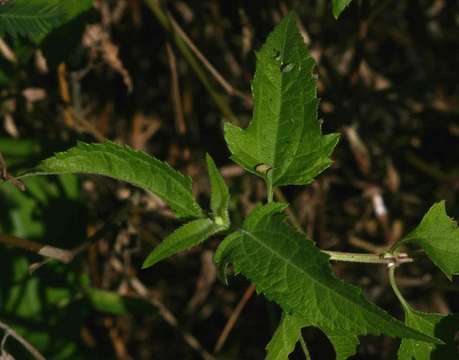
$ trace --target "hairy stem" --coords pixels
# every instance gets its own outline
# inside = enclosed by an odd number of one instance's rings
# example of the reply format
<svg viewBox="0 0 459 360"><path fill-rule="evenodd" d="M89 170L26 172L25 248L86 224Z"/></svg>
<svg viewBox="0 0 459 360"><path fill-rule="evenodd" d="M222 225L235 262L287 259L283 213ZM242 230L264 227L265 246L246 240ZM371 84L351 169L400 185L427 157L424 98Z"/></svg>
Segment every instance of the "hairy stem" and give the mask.
<svg viewBox="0 0 459 360"><path fill-rule="evenodd" d="M359 253L355 253L332 251L321 251L330 256L330 260L334 261L353 262L361 263L380 264L398 264L410 262L414 260L405 253L393 254L381 254Z"/></svg>

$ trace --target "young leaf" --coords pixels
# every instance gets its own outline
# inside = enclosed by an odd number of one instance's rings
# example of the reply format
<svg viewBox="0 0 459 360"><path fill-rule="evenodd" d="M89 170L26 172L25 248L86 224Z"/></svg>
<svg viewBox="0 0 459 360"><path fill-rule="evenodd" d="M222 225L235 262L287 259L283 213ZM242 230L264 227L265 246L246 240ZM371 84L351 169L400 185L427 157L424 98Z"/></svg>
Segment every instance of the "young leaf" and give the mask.
<svg viewBox="0 0 459 360"><path fill-rule="evenodd" d="M439 345L435 345L431 343L408 339L403 339L398 352L398 360L425 360L436 359L440 360L455 359L459 359L459 355L455 335L459 330L459 319L457 315L444 316L439 314L425 313L417 311L409 307L404 306L405 314L405 324L410 327L430 336L434 336L443 340L445 344Z"/></svg>
<svg viewBox="0 0 459 360"><path fill-rule="evenodd" d="M333 8L333 14L336 19L338 19L338 18L344 9L350 4L352 0L333 0L332 6Z"/></svg>
<svg viewBox="0 0 459 360"><path fill-rule="evenodd" d="M180 227L164 239L161 244L156 247L149 255L142 265L143 269L150 267L162 260L176 253L190 248L204 241L215 234L226 229L226 227L215 223L215 222L210 219L197 219Z"/></svg>
<svg viewBox="0 0 459 360"><path fill-rule="evenodd" d="M384 334L396 337L404 337L427 341L436 342L436 339L409 328L377 306L367 301L363 296L360 289L334 277L326 254L322 253L305 235L296 231L284 222L285 216L280 212L286 206L276 203L272 203L265 206L256 208L244 222L243 229L230 235L222 242L215 255L215 260L220 269L224 269L228 263L232 263L236 273L242 273L256 285L258 291L281 306L284 311L299 317L307 323L318 327L335 335L342 331L342 335Z"/></svg>
<svg viewBox="0 0 459 360"><path fill-rule="evenodd" d="M211 183L211 206L213 217L215 222L225 226L225 227L229 227L230 222L228 212L228 204L230 198L228 188L224 180L210 155L208 153L206 157L209 175Z"/></svg>
<svg viewBox="0 0 459 360"><path fill-rule="evenodd" d="M440 268L447 277L451 280L453 275L459 274L459 229L456 222L447 215L445 207L445 201L434 204L424 216L420 224L404 238L399 241L393 248L397 248L404 243L413 243L421 246L436 266Z"/></svg>
<svg viewBox="0 0 459 360"><path fill-rule="evenodd" d="M36 175L63 174L67 173L104 175L119 180L127 182L154 193L166 202L179 218L198 218L203 216L202 210L193 197L191 178L185 176L173 169L167 164L143 152L134 150L126 146L122 146L108 141L101 144L88 144L80 142L74 147L64 152L58 153L54 156L44 160L35 168L20 177Z"/></svg>
<svg viewBox="0 0 459 360"><path fill-rule="evenodd" d="M247 129L243 130L229 123L225 123L225 138L231 152L233 160L250 172L272 182L272 186L291 185L301 185L309 183L331 164L330 156L339 139L338 134L321 135L321 125L317 118L318 100L316 96L316 87L312 72L315 63L307 49L297 28L293 14L285 17L269 36L265 44L257 54L256 72L252 83L254 102L254 111L253 118Z"/></svg>

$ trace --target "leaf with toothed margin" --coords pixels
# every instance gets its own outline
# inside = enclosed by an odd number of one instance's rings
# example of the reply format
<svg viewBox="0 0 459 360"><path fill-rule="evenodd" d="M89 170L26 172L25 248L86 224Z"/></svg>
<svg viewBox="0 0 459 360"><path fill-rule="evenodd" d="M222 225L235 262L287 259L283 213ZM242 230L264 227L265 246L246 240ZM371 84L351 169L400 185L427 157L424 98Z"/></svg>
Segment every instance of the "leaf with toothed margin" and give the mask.
<svg viewBox="0 0 459 360"><path fill-rule="evenodd" d="M89 174L102 175L130 183L155 194L167 203L179 218L199 218L204 216L202 210L193 197L191 178L183 175L165 163L141 151L134 150L127 146L119 145L109 141L99 144L89 144L80 142L75 146L64 152L58 153L51 157L40 162L38 166L19 177L56 174Z"/></svg>
<svg viewBox="0 0 459 360"><path fill-rule="evenodd" d="M410 243L418 245L422 247L434 264L442 270L450 281L453 275L459 274L459 229L456 222L447 215L445 207L445 202L441 201L433 205L424 216L419 225L411 232L407 236L403 238L394 245L392 251L405 243Z"/></svg>
<svg viewBox="0 0 459 360"><path fill-rule="evenodd" d="M321 124L317 118L318 100L316 94L316 86L313 74L314 61L308 51L298 30L293 13L284 18L269 36L265 44L257 54L256 71L252 85L254 101L254 109L253 118L247 129L244 130L228 123L225 124L225 138L232 154L231 158L247 170L263 178L274 186L293 185L303 185L312 182L315 177L331 165L330 156L339 139L339 134L321 135Z"/></svg>
<svg viewBox="0 0 459 360"><path fill-rule="evenodd" d="M255 208L245 221L242 229L225 238L217 250L215 256L215 261L222 273L231 262L236 273L241 273L255 284L258 292L262 293L269 299L279 304L286 313L295 315L307 323L327 331L336 336L340 332L344 335L349 334L353 336L369 334L383 334L395 337L410 338L430 342L439 342L435 338L423 334L406 326L379 307L365 299L360 289L338 279L333 275L329 262L329 256L320 251L305 235L296 231L285 222L285 216L282 212L286 204L273 203Z"/></svg>
<svg viewBox="0 0 459 360"><path fill-rule="evenodd" d="M293 315L289 315L284 313L277 329L267 347L267 353L266 360L288 360L288 355L294 351L296 343L299 339L303 328L313 325L301 318ZM359 342L358 337L341 330L332 331L320 329L326 334L333 346L336 354L336 360L344 360L356 353L356 349Z"/></svg>
<svg viewBox="0 0 459 360"><path fill-rule="evenodd" d="M204 241L216 233L226 230L227 227L216 223L210 219L197 219L180 227L167 237L152 251L144 262L142 266L143 269L150 267L162 260L181 251L186 250Z"/></svg>
<svg viewBox="0 0 459 360"><path fill-rule="evenodd" d="M410 327L431 336L434 336L442 340L445 343L438 345L411 339L403 339L400 345L397 356L399 360L450 360L459 359L458 343L459 329L459 314L453 314L446 316L440 314L426 313L414 310L408 304L404 304L405 318L405 324Z"/></svg>
<svg viewBox="0 0 459 360"><path fill-rule="evenodd" d="M300 337L303 321L293 316L283 313L282 318L272 338L266 347L267 353L265 360L288 360L288 356L294 351L296 344Z"/></svg>

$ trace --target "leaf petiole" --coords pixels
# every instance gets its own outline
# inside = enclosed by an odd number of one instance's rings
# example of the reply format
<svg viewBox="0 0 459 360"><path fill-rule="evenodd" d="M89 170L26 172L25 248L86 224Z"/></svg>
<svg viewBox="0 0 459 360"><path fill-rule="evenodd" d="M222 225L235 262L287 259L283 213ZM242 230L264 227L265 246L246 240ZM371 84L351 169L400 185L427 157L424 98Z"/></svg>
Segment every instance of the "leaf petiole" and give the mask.
<svg viewBox="0 0 459 360"><path fill-rule="evenodd" d="M404 263L413 262L413 259L405 253L389 254L391 253L381 254L357 253L342 252L334 251L323 251L325 250L321 251L330 256L329 260L333 261L354 262L360 263L383 264L391 264L398 265Z"/></svg>

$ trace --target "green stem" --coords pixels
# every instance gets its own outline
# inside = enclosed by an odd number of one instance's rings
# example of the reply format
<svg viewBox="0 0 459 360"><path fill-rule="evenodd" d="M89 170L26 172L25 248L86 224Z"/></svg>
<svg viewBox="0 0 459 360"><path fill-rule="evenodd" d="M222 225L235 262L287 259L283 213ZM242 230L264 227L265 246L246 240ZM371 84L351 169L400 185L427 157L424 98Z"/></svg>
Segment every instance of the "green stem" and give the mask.
<svg viewBox="0 0 459 360"><path fill-rule="evenodd" d="M395 266L390 266L388 272L390 284L396 296L405 310L409 311L411 308L401 293L396 283L395 276Z"/></svg>
<svg viewBox="0 0 459 360"><path fill-rule="evenodd" d="M299 340L301 347L305 356L307 360L311 360L311 357L305 341L302 336L303 335L300 335Z"/></svg>
<svg viewBox="0 0 459 360"><path fill-rule="evenodd" d="M361 253L353 253L333 251L326 251L322 250L322 252L327 254L330 256L330 260L334 261L353 262L359 263L382 264L387 264L394 263L399 264L413 261L413 259L405 254L385 255L381 254Z"/></svg>
<svg viewBox="0 0 459 360"><path fill-rule="evenodd" d="M273 187L271 182L269 181L267 181L267 199L268 204L272 202L273 200Z"/></svg>

